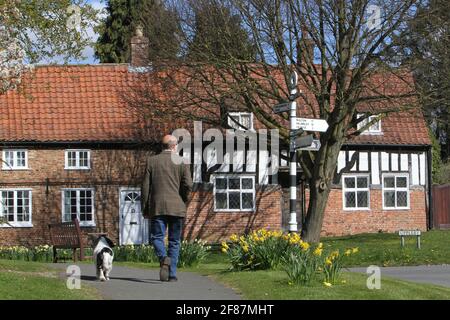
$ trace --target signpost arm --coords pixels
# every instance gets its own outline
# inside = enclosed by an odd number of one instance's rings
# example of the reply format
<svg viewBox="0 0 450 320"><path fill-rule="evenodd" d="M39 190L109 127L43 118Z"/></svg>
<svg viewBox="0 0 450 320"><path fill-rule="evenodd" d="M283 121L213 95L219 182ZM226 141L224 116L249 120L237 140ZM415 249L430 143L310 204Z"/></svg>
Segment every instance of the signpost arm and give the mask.
<svg viewBox="0 0 450 320"><path fill-rule="evenodd" d="M289 232L298 232L296 214L297 190L296 186L297 166L297 159L295 145L295 136L290 135L290 155L289 159L290 165L290 203L290 208ZM289 116L290 122L290 131L296 129L296 111L297 107L296 105L295 96L297 92L297 82L298 76L296 72L294 71L291 77L290 90L291 97L294 97L290 103L290 112Z"/></svg>

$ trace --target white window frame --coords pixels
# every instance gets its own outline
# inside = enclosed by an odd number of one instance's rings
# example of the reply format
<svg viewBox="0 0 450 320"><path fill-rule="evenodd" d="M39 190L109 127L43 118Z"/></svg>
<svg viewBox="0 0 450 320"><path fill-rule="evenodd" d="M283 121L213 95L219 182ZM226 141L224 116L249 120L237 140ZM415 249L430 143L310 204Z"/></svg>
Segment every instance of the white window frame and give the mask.
<svg viewBox="0 0 450 320"><path fill-rule="evenodd" d="M409 210L410 208L410 196L409 179L409 175L404 173L386 173L382 175L382 200L383 210ZM394 191L395 195L395 206L393 207L386 207L385 205L384 196L384 192L387 191ZM397 204L397 191L406 191L407 193L407 206L405 207L398 207ZM384 181L385 177L394 177L394 187L386 188L384 184ZM406 187L396 187L397 177L405 177L406 179Z"/></svg>
<svg viewBox="0 0 450 320"><path fill-rule="evenodd" d="M342 198L343 210L348 211L369 211L370 209L370 175L366 174L345 174L347 175L342 175L341 179L342 187ZM367 191L368 194L368 198L367 207L357 207L357 192L360 191ZM354 192L355 194L355 207L346 207L345 194L347 192ZM359 177L363 177L367 178L367 188L358 188L357 185L357 178ZM347 178L354 178L355 180L355 187L353 188L349 188L345 187L345 183L344 179Z"/></svg>
<svg viewBox="0 0 450 320"><path fill-rule="evenodd" d="M87 170L91 169L91 150L87 149L66 149L65 152L65 169L68 170ZM87 157L88 165L86 166L80 166L80 152L87 152ZM69 166L69 152L76 152L76 166Z"/></svg>
<svg viewBox="0 0 450 320"><path fill-rule="evenodd" d="M2 152L2 169L5 170L27 170L29 169L28 164L28 150L26 149L3 149ZM17 153L20 152L24 152L25 154L25 166L18 166L17 163L17 158L18 160ZM8 166L10 165L6 163L6 153L8 152L12 152L14 153L13 162L13 166Z"/></svg>
<svg viewBox="0 0 450 320"><path fill-rule="evenodd" d="M17 227L21 228L26 227L33 227L32 221L32 189L30 188L9 188L5 189L0 189L0 217L4 216L3 215L3 209L4 203L1 192L7 192L11 191L14 192L14 217L15 221L13 222L8 222L8 224L0 224L0 228L6 228ZM30 217L29 221L23 221L21 222L17 221L17 192L20 191L29 191L29 217Z"/></svg>
<svg viewBox="0 0 450 320"><path fill-rule="evenodd" d="M372 125L361 133L362 134L374 134L372 135L382 134L382 128L381 119L379 119L377 123L378 123L378 125L379 129L373 129L373 127L376 123ZM357 124L357 129L359 130L375 118L379 116L376 115L372 115L367 118L361 121ZM357 118L359 118L365 115L363 114L359 114L358 113Z"/></svg>
<svg viewBox="0 0 450 320"><path fill-rule="evenodd" d="M238 174L240 175L214 175L212 176L214 188L213 187L214 207L214 211L217 212L254 212L256 207L256 189L255 182L256 180L254 175ZM240 209L225 209L216 207L216 193L227 193L227 207L229 207L229 194L230 190L235 191L239 190L240 194ZM216 186L216 178L223 178L227 179L234 178L240 178L240 184L242 187L242 179L252 179L252 183L253 187L252 189L229 189L227 186L227 189L218 189L221 191L217 191ZM252 192L253 198L253 208L242 209L242 192L248 193Z"/></svg>
<svg viewBox="0 0 450 320"><path fill-rule="evenodd" d="M250 130L254 131L254 116L252 112L229 112L227 116L227 120L228 124L232 129L237 130L245 130L241 127L237 128L234 127L238 125L230 118L233 117L239 117L239 121L237 122L241 123L241 116L243 115L250 116L250 128L247 129Z"/></svg>
<svg viewBox="0 0 450 320"><path fill-rule="evenodd" d="M61 205L62 211L62 222L70 222L65 220L65 191L77 191L76 195L77 199L77 217L79 221L80 226L85 227L94 227L96 226L95 221L95 189L93 188L65 188L61 189L62 194L61 198L62 202L62 207ZM80 192L78 191L91 191L92 193L92 220L90 221L81 221L80 218Z"/></svg>

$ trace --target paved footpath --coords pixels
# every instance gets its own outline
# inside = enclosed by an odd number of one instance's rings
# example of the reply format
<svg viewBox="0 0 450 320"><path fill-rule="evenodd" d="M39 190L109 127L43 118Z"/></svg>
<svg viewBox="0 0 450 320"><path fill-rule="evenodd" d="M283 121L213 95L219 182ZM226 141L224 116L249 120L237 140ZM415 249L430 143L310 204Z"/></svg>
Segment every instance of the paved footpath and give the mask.
<svg viewBox="0 0 450 320"><path fill-rule="evenodd" d="M415 266L393 267L381 267L381 276L385 275L394 278L416 282L434 284L443 286L450 287L450 265L431 265L427 266ZM366 268L349 268L350 271L366 273Z"/></svg>
<svg viewBox="0 0 450 320"><path fill-rule="evenodd" d="M242 298L230 288L228 288L216 282L205 276L190 272L178 272L178 282L163 282L159 281L159 269L143 269L118 266L114 266L110 276L110 281L101 282L96 279L95 272L95 266L90 264L78 264L81 270L82 285L85 283L99 290L99 292L104 299L113 300L236 300ZM59 263L50 266L61 269L61 275L65 277L66 268L69 264Z"/></svg>

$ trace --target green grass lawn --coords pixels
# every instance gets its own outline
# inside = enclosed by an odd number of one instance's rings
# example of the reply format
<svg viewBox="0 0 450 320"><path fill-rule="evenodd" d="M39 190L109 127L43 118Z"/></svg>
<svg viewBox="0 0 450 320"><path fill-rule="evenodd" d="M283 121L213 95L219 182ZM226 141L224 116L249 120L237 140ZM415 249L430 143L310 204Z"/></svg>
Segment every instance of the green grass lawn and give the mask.
<svg viewBox="0 0 450 320"><path fill-rule="evenodd" d="M400 242L400 237L396 234L366 234L333 238L324 238L323 241L325 249L343 249L351 247L359 247L359 253L355 255L350 256L348 260L348 266L367 266L372 264L380 266L424 265L431 264L446 264L450 263L450 231L435 230L422 233L421 245L421 249L416 249L416 237L405 237L405 247L401 249Z"/></svg>
<svg viewBox="0 0 450 320"><path fill-rule="evenodd" d="M69 290L66 285L66 282L58 277L58 272L53 269L48 268L45 264L33 262L16 261L4 260L0 260L0 300L72 300L99 299L100 297L94 289L90 287L83 286L78 290Z"/></svg>
<svg viewBox="0 0 450 320"><path fill-rule="evenodd" d="M225 255L215 252L210 255L207 260L198 267L181 269L179 271L190 271L209 276L233 288L242 294L245 299L450 299L450 288L411 282L383 277L381 290L369 290L366 286L367 275L345 272L342 279L346 282L330 287L326 287L320 282L313 283L308 287L289 285L287 275L282 271L261 271L227 272L229 265ZM391 266L450 263L450 231L431 231L422 234L422 249L418 250L415 246L415 237L407 237L405 249L400 247L400 237L395 234L367 234L335 238L326 238L322 240L327 251L331 251L337 249L344 250L351 247L359 247L359 253L348 257L347 266L367 266L372 264L382 266ZM118 263L116 264L145 268L158 268L157 264L133 263Z"/></svg>

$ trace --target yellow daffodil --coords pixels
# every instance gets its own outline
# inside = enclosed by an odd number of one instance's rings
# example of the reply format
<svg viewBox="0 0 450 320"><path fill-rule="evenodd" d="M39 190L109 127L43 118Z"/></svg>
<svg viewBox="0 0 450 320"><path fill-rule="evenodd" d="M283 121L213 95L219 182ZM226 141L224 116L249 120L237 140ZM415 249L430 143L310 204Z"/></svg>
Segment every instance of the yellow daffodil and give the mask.
<svg viewBox="0 0 450 320"><path fill-rule="evenodd" d="M227 249L226 248L222 248L221 252L222 250L222 253L227 253Z"/></svg>
<svg viewBox="0 0 450 320"><path fill-rule="evenodd" d="M245 252L248 252L249 251L249 247L247 245L243 245L245 246L242 246L242 250Z"/></svg>
<svg viewBox="0 0 450 320"><path fill-rule="evenodd" d="M358 252L360 250L356 247L352 249L352 253L354 254Z"/></svg>
<svg viewBox="0 0 450 320"><path fill-rule="evenodd" d="M309 249L310 245L308 242L303 242L303 240L300 244L300 248L301 247L303 251L307 251Z"/></svg>
<svg viewBox="0 0 450 320"><path fill-rule="evenodd" d="M326 265L331 265L332 264L332 260L329 258L328 257L325 261Z"/></svg>
<svg viewBox="0 0 450 320"><path fill-rule="evenodd" d="M221 246L222 244L222 248L226 249L230 249L229 248L228 244L224 241L222 241Z"/></svg>
<svg viewBox="0 0 450 320"><path fill-rule="evenodd" d="M237 235L236 234L232 234L230 237L230 240L233 242L238 242L239 239Z"/></svg>
<svg viewBox="0 0 450 320"><path fill-rule="evenodd" d="M329 287L333 286L332 285L331 283L327 282L323 282L324 286Z"/></svg>
<svg viewBox="0 0 450 320"><path fill-rule="evenodd" d="M323 249L319 247L318 247L314 250L313 254L316 256L321 256L322 254Z"/></svg>
<svg viewBox="0 0 450 320"><path fill-rule="evenodd" d="M344 254L345 256L349 256L352 252L353 251L349 249L347 250L346 250Z"/></svg>

